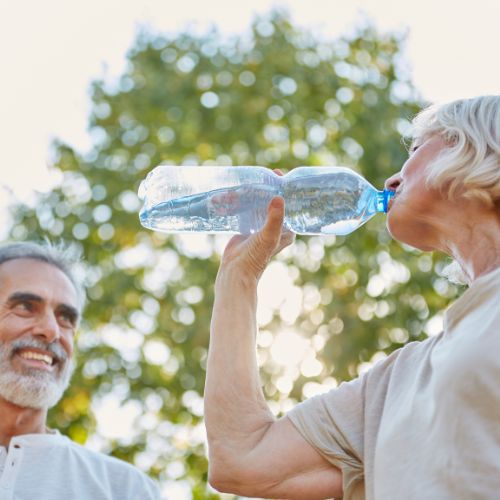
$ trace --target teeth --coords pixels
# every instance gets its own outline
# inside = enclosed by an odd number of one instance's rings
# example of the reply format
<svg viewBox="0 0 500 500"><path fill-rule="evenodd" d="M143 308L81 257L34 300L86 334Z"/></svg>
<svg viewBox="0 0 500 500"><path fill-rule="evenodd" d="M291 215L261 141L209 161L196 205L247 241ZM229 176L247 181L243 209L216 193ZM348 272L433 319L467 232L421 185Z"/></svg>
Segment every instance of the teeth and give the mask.
<svg viewBox="0 0 500 500"><path fill-rule="evenodd" d="M49 365L52 365L53 360L51 356L35 352L30 351L26 351L19 354L25 359L30 359L39 360L44 362Z"/></svg>

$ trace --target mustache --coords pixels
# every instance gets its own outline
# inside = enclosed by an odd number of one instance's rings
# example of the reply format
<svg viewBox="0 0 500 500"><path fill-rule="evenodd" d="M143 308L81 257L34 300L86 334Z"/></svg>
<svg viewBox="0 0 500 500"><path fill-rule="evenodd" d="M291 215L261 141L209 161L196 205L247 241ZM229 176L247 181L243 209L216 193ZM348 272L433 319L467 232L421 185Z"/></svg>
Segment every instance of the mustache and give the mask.
<svg viewBox="0 0 500 500"><path fill-rule="evenodd" d="M33 348L43 350L51 353L54 357L56 361L66 362L68 358L68 354L61 345L60 343L47 343L42 341L38 339L19 339L12 342L10 346L11 355L15 354L20 350L26 348Z"/></svg>

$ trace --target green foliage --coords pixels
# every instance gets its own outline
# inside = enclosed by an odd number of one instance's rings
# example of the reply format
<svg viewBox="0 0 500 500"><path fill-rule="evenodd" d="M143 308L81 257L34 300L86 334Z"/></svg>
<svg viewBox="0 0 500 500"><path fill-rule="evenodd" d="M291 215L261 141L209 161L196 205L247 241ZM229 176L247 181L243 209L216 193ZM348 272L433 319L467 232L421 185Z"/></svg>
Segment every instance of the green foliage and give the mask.
<svg viewBox="0 0 500 500"><path fill-rule="evenodd" d="M45 236L78 242L85 259L89 301L78 342L79 364L71 389L51 414L49 423L80 442L98 437L101 448L144 469L162 481L186 479L196 498L220 498L206 488L207 470L202 419L202 399L214 282L224 238L209 236L167 236L147 231L139 225L137 188L148 171L161 162L199 164L261 165L286 170L301 165L347 165L358 170L376 186L401 167L407 154L399 137L421 105L398 63L403 38L376 32L372 26L361 27L355 35L325 42L293 26L285 14L275 12L255 21L250 35L223 41L216 32L198 38L186 33L173 38L142 34L128 56L128 68L117 83L93 82L90 130L96 147L84 155L61 143L55 144L56 166L64 175L60 187L39 198L37 207L16 206L10 238L37 240ZM356 376L364 364L401 346L406 341L424 338L425 325L457 291L429 274L440 262L389 240L381 215L349 237L301 238L276 259L275 270L283 270L296 287L297 308L290 302L277 305L259 321L264 332L258 347L266 393L276 413L282 412L323 383L332 384ZM92 410L111 393L117 396L125 416L126 409L137 409L138 416L131 436L111 438L97 428ZM307 342L310 363L286 367L275 361L269 346L283 327L293 327Z"/></svg>

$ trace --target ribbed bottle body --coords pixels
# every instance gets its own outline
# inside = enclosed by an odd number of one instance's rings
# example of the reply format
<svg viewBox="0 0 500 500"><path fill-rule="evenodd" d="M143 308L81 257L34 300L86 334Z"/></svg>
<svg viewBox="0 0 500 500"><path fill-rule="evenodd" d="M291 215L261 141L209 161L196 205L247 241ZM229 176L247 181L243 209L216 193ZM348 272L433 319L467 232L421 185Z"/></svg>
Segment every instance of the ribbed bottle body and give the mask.
<svg viewBox="0 0 500 500"><path fill-rule="evenodd" d="M140 215L141 224L148 228L169 233L182 232L237 233L245 234L257 231L265 224L268 204L276 194L280 194L281 179L270 170L263 167L217 167L213 166L193 167L160 166L153 170L141 185L140 194L146 201Z"/></svg>
<svg viewBox="0 0 500 500"><path fill-rule="evenodd" d="M349 169L341 167L300 167L293 170L285 177L283 192L286 203L286 225L294 232L298 234L332 234L343 235L352 232L372 217L377 212L376 207L377 191L362 177Z"/></svg>
<svg viewBox="0 0 500 500"><path fill-rule="evenodd" d="M296 233L313 235L330 234L344 235L353 231L379 212L387 210L387 203L393 193L378 191L360 175L345 167L298 167L284 176L279 176L270 170L263 167L246 166L236 167L208 166L197 167L189 166L159 166L150 173L141 185L139 194L144 200L144 205L140 213L140 222L147 228L169 233L184 232L228 233L250 234L260 230L265 223L269 203L274 196L279 195L285 198L285 214L284 227Z"/></svg>

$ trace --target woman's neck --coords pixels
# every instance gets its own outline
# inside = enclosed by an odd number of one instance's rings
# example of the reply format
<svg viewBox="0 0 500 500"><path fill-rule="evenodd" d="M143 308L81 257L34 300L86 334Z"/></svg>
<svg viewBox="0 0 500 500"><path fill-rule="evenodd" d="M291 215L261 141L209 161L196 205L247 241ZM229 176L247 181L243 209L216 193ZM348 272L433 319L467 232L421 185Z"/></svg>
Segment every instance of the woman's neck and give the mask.
<svg viewBox="0 0 500 500"><path fill-rule="evenodd" d="M500 217L495 211L484 211L478 216L465 212L462 218L466 220L448 227L450 233L445 241L446 252L458 262L467 278L470 285L478 278L500 267Z"/></svg>

